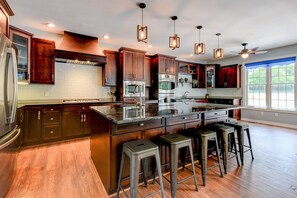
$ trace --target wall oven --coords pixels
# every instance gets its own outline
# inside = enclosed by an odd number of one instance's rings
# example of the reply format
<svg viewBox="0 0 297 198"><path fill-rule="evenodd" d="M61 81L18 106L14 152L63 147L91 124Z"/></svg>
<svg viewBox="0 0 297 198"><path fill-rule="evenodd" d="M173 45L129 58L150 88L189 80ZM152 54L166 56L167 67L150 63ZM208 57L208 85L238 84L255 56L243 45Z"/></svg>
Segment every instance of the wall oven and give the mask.
<svg viewBox="0 0 297 198"><path fill-rule="evenodd" d="M174 94L175 90L175 77L174 75L164 74L159 74L159 84L158 88L159 94Z"/></svg>
<svg viewBox="0 0 297 198"><path fill-rule="evenodd" d="M124 81L123 84L123 97L145 97L145 82L141 81Z"/></svg>

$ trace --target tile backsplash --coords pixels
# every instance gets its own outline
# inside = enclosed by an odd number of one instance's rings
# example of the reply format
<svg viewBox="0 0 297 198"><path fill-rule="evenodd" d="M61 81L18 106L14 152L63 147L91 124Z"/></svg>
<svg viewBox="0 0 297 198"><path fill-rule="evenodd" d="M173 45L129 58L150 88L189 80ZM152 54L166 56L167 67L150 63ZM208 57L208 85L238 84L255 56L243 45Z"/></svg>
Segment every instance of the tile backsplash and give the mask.
<svg viewBox="0 0 297 198"><path fill-rule="evenodd" d="M27 100L50 99L82 99L105 98L112 98L109 94L110 92L115 90L115 88L106 87L102 87L102 67L98 67L82 65L61 63L55 62L55 84L53 85L32 84L26 85L19 85L18 100Z"/></svg>

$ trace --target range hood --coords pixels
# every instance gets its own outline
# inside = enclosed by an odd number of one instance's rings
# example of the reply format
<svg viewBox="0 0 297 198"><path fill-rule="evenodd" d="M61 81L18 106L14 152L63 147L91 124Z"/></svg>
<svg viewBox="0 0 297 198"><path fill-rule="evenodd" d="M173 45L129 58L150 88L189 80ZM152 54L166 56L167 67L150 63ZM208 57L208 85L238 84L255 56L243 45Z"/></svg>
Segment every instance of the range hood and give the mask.
<svg viewBox="0 0 297 198"><path fill-rule="evenodd" d="M64 31L64 34L63 39L60 45L55 51L55 61L57 62L68 63L88 65L99 66L104 66L106 63L106 57L99 54L98 38L79 34L66 31Z"/></svg>

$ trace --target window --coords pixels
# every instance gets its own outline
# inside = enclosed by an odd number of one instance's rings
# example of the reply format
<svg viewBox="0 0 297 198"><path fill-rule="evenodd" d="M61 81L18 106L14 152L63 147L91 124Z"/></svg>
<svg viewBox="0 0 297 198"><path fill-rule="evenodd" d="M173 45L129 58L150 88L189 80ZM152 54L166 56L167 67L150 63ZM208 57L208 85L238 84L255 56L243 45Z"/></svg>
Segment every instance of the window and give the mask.
<svg viewBox="0 0 297 198"><path fill-rule="evenodd" d="M291 58L286 58L274 60L246 64L247 74L247 105L250 106L260 108L282 109L285 110L294 110L296 101L296 93L295 89L296 85L295 78L296 69L295 64L296 57L289 57Z"/></svg>

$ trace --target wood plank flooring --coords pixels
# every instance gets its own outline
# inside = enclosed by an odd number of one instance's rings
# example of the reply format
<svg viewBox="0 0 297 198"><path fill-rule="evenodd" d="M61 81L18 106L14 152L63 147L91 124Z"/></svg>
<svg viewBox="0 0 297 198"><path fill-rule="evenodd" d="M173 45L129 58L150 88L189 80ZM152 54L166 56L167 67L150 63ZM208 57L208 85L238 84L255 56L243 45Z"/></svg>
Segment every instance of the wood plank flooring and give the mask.
<svg viewBox="0 0 297 198"><path fill-rule="evenodd" d="M235 157L229 162L228 174L224 174L223 179L219 176L217 168L208 171L206 182L206 186L202 186L201 175L201 170L196 168L199 190L198 192L194 191L194 187L193 180L189 180L177 186L177 197L185 197L189 198L196 197L213 198L220 197L229 198L242 197L251 198L297 197L297 131L288 129L259 124L249 123L253 144L255 160L251 161L250 153L245 153L245 165L238 168ZM17 171L17 175L12 187L6 197L25 198L33 198L37 197L48 198L67 198L108 197L97 173L91 161L89 147L89 138L51 145L41 146L23 150L19 153ZM139 197L144 197L150 191L155 191L159 189L158 184L150 185L146 188L139 186ZM165 196L170 197L170 183L163 178L165 189ZM178 180L190 174L188 171L179 171ZM120 197L125 197L122 192ZM159 194L153 197L161 197ZM165 177L169 178L169 174ZM109 197L116 197L112 195Z"/></svg>

